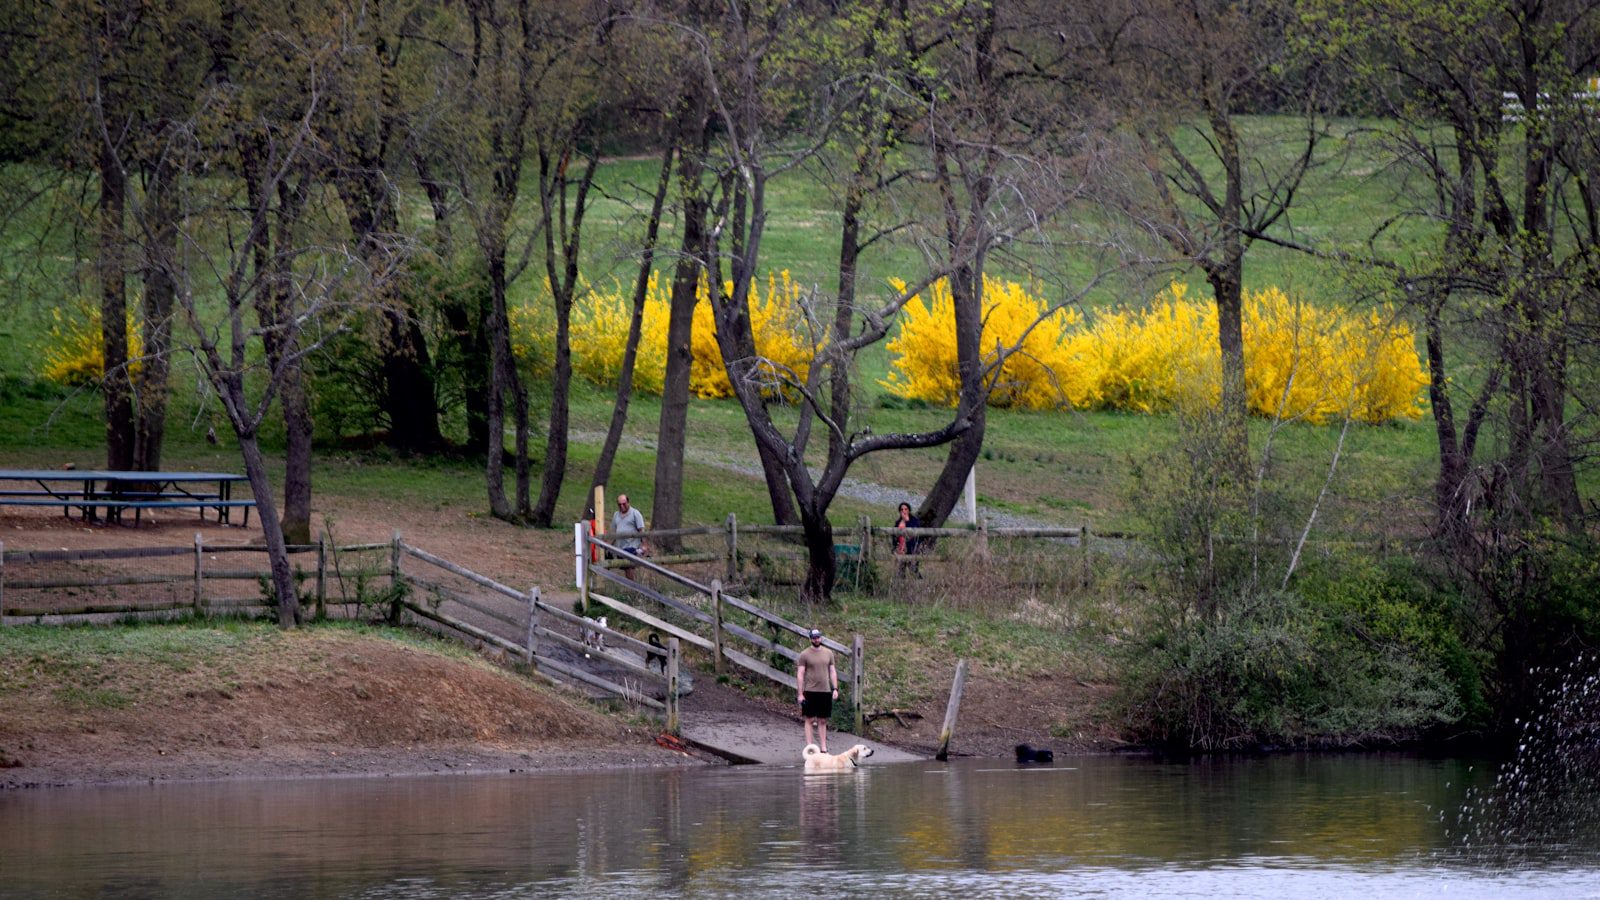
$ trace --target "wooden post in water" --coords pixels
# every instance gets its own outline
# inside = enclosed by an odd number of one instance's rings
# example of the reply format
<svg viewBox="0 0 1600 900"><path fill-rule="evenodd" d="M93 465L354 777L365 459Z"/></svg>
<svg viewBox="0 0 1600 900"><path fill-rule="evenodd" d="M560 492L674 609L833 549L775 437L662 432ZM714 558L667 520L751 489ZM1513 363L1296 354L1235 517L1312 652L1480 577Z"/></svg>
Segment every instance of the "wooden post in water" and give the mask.
<svg viewBox="0 0 1600 900"><path fill-rule="evenodd" d="M935 756L938 761L948 760L948 749L952 738L966 675L966 659L958 660L945 718L941 731L939 748Z"/></svg>
<svg viewBox="0 0 1600 900"><path fill-rule="evenodd" d="M203 553L203 539L201 533L196 532L194 536L195 555L194 560L192 608L197 617L201 615L203 610L203 569L202 565Z"/></svg>
<svg viewBox="0 0 1600 900"><path fill-rule="evenodd" d="M326 574L327 552L327 533L324 529L318 536L316 571L316 607L315 618L320 621L326 618Z"/></svg>
<svg viewBox="0 0 1600 900"><path fill-rule="evenodd" d="M535 635L538 625L538 606L540 593L538 586L534 586L529 590L528 599L527 619L525 631L525 643L524 662L531 667L534 660Z"/></svg>
<svg viewBox="0 0 1600 900"><path fill-rule="evenodd" d="M677 737L680 733L679 710L678 696L679 690L680 640L676 637L669 637L667 643L666 732Z"/></svg>
<svg viewBox="0 0 1600 900"><path fill-rule="evenodd" d="M725 674L725 662L723 646L722 595L721 580L713 579L711 586L712 590L714 671L720 676Z"/></svg>
<svg viewBox="0 0 1600 900"><path fill-rule="evenodd" d="M739 569L737 543L737 521L735 513L729 512L726 521L726 549L727 557L725 571L726 580L730 583L736 581Z"/></svg>
<svg viewBox="0 0 1600 900"><path fill-rule="evenodd" d="M852 653L851 693L854 704L854 733L861 736L864 726L864 702L863 698L864 678L864 639L860 633L853 634Z"/></svg>
<svg viewBox="0 0 1600 900"><path fill-rule="evenodd" d="M402 621L403 610L401 557L402 551L401 531L395 529L392 536L390 567L391 585L393 596L389 617L390 624L399 625Z"/></svg>

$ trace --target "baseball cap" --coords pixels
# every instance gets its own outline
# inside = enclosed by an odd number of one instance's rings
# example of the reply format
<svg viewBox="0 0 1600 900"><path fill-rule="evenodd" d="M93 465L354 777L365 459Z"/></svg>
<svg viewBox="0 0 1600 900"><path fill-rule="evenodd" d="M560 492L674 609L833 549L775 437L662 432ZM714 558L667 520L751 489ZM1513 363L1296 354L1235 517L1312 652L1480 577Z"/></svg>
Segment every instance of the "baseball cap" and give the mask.
<svg viewBox="0 0 1600 900"><path fill-rule="evenodd" d="M820 629L812 628L809 633L809 637L813 639L820 638L824 635Z"/></svg>

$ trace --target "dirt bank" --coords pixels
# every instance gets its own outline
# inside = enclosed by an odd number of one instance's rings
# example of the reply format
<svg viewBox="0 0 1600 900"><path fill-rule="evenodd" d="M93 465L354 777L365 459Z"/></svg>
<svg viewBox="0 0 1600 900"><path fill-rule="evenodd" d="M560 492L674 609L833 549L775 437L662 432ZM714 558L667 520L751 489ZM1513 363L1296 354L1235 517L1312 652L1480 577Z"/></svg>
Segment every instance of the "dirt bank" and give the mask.
<svg viewBox="0 0 1600 900"><path fill-rule="evenodd" d="M471 656L396 641L380 634L314 629L286 633L267 626L234 626L227 629L149 628L62 632L62 640L33 641L13 630L0 647L0 788L163 780L462 773L685 765L705 762L657 745L653 728L629 725ZM95 644L88 648L73 646L72 638Z"/></svg>

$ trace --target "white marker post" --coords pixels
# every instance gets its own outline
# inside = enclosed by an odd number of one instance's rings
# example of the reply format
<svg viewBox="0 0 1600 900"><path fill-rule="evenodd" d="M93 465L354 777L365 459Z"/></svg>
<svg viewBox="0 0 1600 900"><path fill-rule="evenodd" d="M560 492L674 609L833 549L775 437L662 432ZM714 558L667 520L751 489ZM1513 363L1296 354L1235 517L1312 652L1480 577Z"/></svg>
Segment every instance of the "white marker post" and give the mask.
<svg viewBox="0 0 1600 900"><path fill-rule="evenodd" d="M967 520L969 524L977 525L976 495L975 480L976 464L974 463L967 476L964 489L964 501L967 512Z"/></svg>

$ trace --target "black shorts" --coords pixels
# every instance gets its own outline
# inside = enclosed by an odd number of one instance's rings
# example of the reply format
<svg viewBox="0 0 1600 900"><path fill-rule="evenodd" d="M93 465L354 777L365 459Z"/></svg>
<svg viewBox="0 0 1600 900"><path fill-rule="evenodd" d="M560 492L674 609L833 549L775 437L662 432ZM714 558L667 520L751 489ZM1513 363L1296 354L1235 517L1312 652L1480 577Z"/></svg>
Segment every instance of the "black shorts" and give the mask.
<svg viewBox="0 0 1600 900"><path fill-rule="evenodd" d="M819 692L807 691L803 693L803 700L801 706L802 716L809 718L830 718L832 714L832 700L831 691L823 691Z"/></svg>

